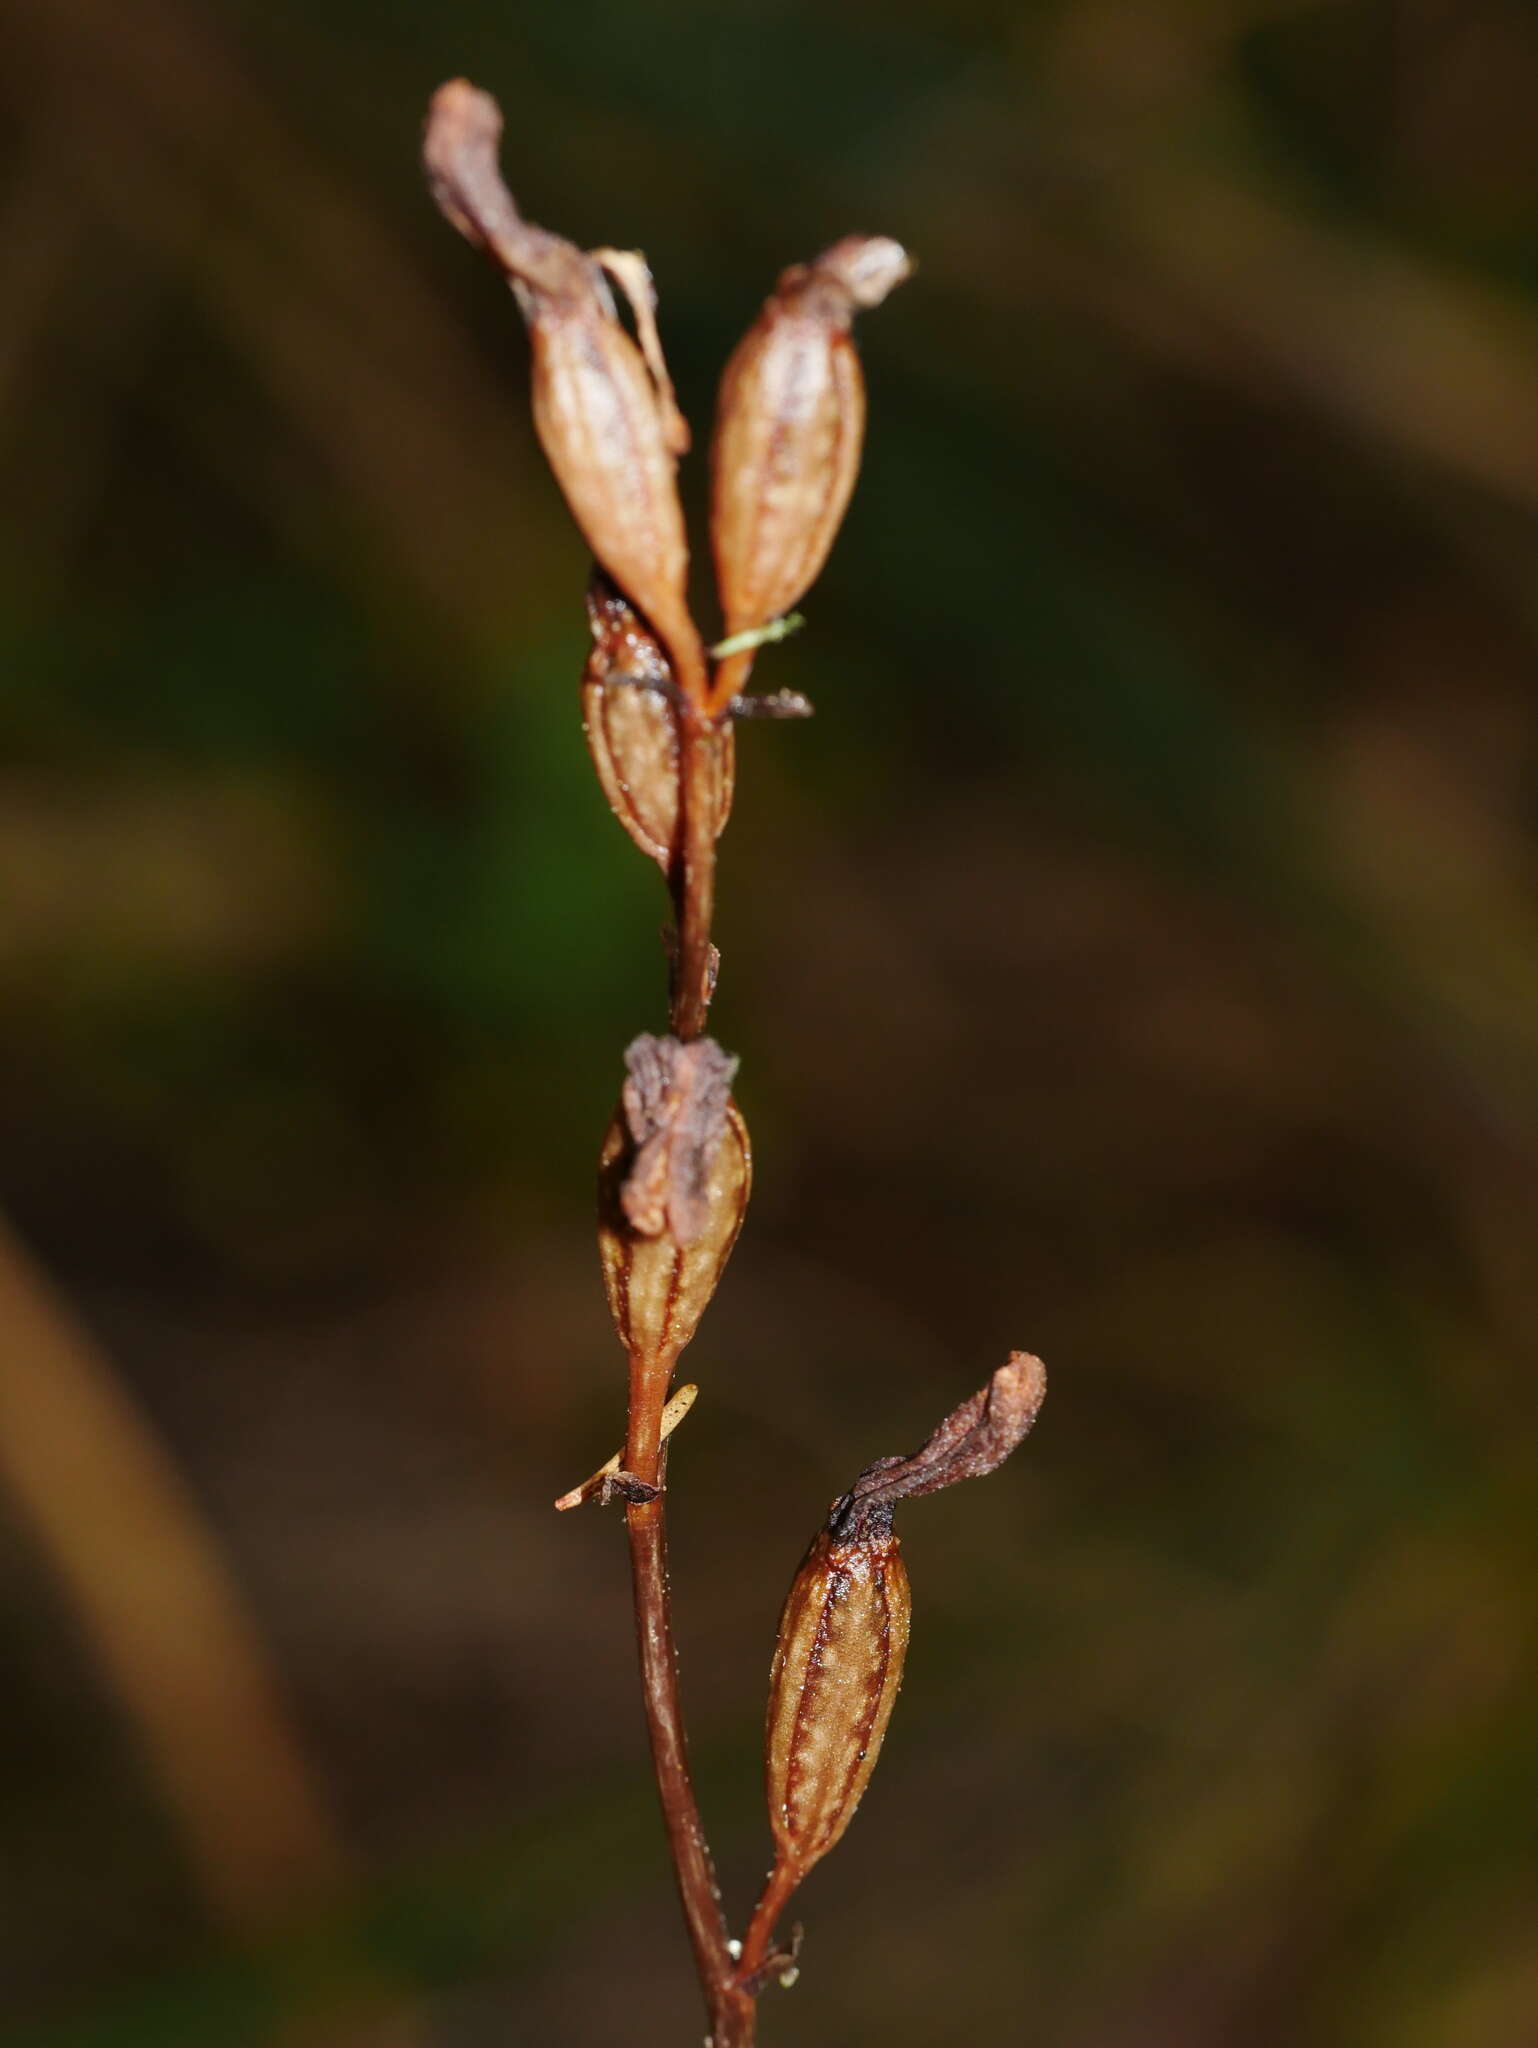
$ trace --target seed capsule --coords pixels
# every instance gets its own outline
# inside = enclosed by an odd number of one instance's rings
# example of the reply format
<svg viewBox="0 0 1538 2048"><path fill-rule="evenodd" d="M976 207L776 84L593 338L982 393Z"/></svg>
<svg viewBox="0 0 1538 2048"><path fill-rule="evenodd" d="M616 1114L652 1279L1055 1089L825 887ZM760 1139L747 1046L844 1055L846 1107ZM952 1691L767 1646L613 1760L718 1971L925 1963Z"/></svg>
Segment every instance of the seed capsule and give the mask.
<svg viewBox="0 0 1538 2048"><path fill-rule="evenodd" d="M667 872L672 858L678 819L679 751L672 670L658 642L609 578L596 571L586 598L593 644L581 685L583 728L599 780L612 811L634 842ZM713 799L716 835L724 828L733 795L735 740L730 722L712 735Z"/></svg>
<svg viewBox="0 0 1538 2048"><path fill-rule="evenodd" d="M916 1453L879 1458L837 1499L793 1582L782 1614L771 1673L766 1732L766 1783L777 1858L754 1918L759 1958L775 1920L803 1876L842 1837L873 1770L899 1685L909 1634L912 1598L891 1520L898 1503L996 1470L1030 1431L1045 1394L1045 1371L1037 1357L1015 1351L985 1386L950 1413Z"/></svg>
<svg viewBox="0 0 1538 2048"><path fill-rule="evenodd" d="M616 1335L627 1352L652 1365L670 1368L692 1337L719 1281L741 1226L751 1186L751 1154L746 1125L726 1090L734 1066L708 1038L680 1046L676 1040L642 1037L626 1052L629 1072L622 1103L602 1142L599 1177L599 1250Z"/></svg>
<svg viewBox="0 0 1538 2048"><path fill-rule="evenodd" d="M686 602L688 550L674 473L676 457L688 440L655 346L649 279L639 261L604 252L622 287L633 295L639 327L656 369L619 322L603 265L563 239L522 219L496 167L502 120L494 99L457 79L433 96L423 154L434 196L450 221L497 262L514 291L531 337L533 414L537 435L582 534L600 563L656 630L685 692L700 699L707 689L704 649Z"/></svg>
<svg viewBox="0 0 1538 2048"><path fill-rule="evenodd" d="M779 1865L801 1876L835 1845L850 1822L874 1767L900 1683L909 1634L911 1597L898 1539L888 1530L842 1544L825 1531L819 1534L793 1582L782 1616L771 1673L766 1735L766 1777L769 1813Z"/></svg>
<svg viewBox="0 0 1538 2048"><path fill-rule="evenodd" d="M858 470L865 418L864 380L849 331L856 309L876 306L911 269L906 252L890 238L852 236L837 243L811 264L788 269L727 365L721 384L713 452L712 537L727 637L766 626L794 605L818 575L843 517ZM754 658L751 648L727 657L718 673L716 699L723 702L742 688Z"/></svg>
<svg viewBox="0 0 1538 2048"><path fill-rule="evenodd" d="M596 558L651 622L671 656L683 688L697 692L704 688L704 654L685 599L689 555L673 467L652 382L638 349L599 296L596 280L593 289L567 302L521 293L529 323L533 356L533 418L537 433L574 517Z"/></svg>

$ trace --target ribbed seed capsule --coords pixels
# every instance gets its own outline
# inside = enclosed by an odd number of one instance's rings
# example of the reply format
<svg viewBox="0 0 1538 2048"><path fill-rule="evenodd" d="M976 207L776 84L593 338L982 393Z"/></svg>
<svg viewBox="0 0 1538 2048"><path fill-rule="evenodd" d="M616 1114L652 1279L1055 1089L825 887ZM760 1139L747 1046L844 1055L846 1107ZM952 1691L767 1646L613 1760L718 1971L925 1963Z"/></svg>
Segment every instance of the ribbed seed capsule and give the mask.
<svg viewBox="0 0 1538 2048"><path fill-rule="evenodd" d="M775 1922L801 1878L842 1836L871 1775L900 1682L911 1617L910 1589L891 1521L897 1504L997 1469L1031 1429L1045 1394L1045 1370L1037 1357L1015 1351L985 1386L954 1409L915 1453L875 1460L836 1501L793 1582L782 1614L772 1667L766 1734L766 1780L776 1859L744 1946L744 1968L752 1982L777 1959L767 1954Z"/></svg>
<svg viewBox="0 0 1538 2048"><path fill-rule="evenodd" d="M586 599L593 644L580 686L584 733L603 791L615 815L634 842L667 872L673 856L679 804L679 746L677 722L669 694L673 689L672 670L656 639L609 578L596 571ZM735 736L730 722L712 735L714 829L719 836L729 814L734 782Z"/></svg>
<svg viewBox="0 0 1538 2048"><path fill-rule="evenodd" d="M636 303L638 325L654 357L654 368L620 323L602 264L571 244L521 218L496 166L502 119L494 99L457 79L433 96L423 154L434 196L453 225L492 256L510 282L531 333L535 430L578 525L594 555L655 629L668 652L681 688L698 699L706 690L705 652L686 603L688 548L673 470L687 438L653 340L649 281L639 260L611 259L608 266Z"/></svg>
<svg viewBox="0 0 1538 2048"><path fill-rule="evenodd" d="M789 268L722 374L713 451L712 538L727 636L762 627L797 603L822 568L850 498L859 464L865 417L864 382L849 330L856 309L875 306L909 273L909 258L889 237L846 237L809 265ZM726 658L717 676L717 700L736 694L745 681L754 655L749 650Z"/></svg>
<svg viewBox="0 0 1538 2048"><path fill-rule="evenodd" d="M579 528L597 559L655 628L671 656L683 687L697 693L704 688L704 653L686 603L688 548L674 476L675 465L650 375L635 343L619 324L595 271L587 291L570 299L553 299L532 291L519 291L530 329L533 359L533 419L538 436Z"/></svg>
<svg viewBox="0 0 1538 2048"><path fill-rule="evenodd" d="M844 1544L821 1531L794 1580L783 1611L771 1673L766 1735L766 1774L769 1814L780 1866L801 1876L834 1846L848 1826L874 1767L899 1686L909 1636L911 1597L898 1539L888 1530Z"/></svg>

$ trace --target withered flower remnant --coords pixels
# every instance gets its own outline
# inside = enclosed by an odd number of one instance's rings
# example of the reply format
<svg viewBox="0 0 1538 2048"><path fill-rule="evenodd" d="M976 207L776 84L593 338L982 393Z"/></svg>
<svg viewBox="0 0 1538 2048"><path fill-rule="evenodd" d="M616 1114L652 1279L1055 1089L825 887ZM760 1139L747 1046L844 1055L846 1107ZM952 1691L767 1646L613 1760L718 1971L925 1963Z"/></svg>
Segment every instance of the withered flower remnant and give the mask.
<svg viewBox="0 0 1538 2048"><path fill-rule="evenodd" d="M898 243L887 237L850 236L810 263L788 269L732 356L721 381L712 457L712 540L727 637L765 627L797 603L822 569L848 504L860 462L866 410L864 379L850 333L855 310L877 306L910 272L910 259ZM744 685L755 654L751 648L727 656L717 675L716 701L729 701Z"/></svg>
<svg viewBox="0 0 1538 2048"><path fill-rule="evenodd" d="M723 1272L741 1226L751 1188L751 1148L742 1115L725 1091L736 1064L709 1039L679 1042L642 1037L627 1052L629 1074L620 1108L604 1137L599 1160L599 1251L611 1313L618 1338L637 1365L666 1376L691 1338Z"/></svg>
<svg viewBox="0 0 1538 2048"><path fill-rule="evenodd" d="M1039 1357L1015 1351L985 1386L952 1411L918 1450L906 1457L885 1457L865 1469L848 1493L834 1503L828 1529L845 1542L890 1529L893 1509L901 1501L942 1490L967 1478L983 1476L997 1469L1029 1433L1046 1395L1046 1372Z"/></svg>
<svg viewBox="0 0 1538 2048"><path fill-rule="evenodd" d="M628 1046L621 1104L636 1152L619 1199L629 1223L644 1237L668 1235L682 1250L697 1240L708 1227L710 1216L710 1173L725 1132L730 1085L739 1063L709 1037L682 1043L673 1038L641 1034Z"/></svg>

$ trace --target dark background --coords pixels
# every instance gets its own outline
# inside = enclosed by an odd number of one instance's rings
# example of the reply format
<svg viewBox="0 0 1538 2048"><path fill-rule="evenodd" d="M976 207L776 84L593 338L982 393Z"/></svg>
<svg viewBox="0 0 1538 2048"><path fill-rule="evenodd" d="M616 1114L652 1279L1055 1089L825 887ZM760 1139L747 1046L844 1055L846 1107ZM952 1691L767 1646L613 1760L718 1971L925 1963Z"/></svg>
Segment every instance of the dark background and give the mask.
<svg viewBox="0 0 1538 2048"><path fill-rule="evenodd" d="M630 1035L662 1022L661 886L604 812L575 718L586 561L527 426L526 347L506 292L429 208L414 159L429 90L465 71L504 102L508 176L531 216L584 242L646 247L680 394L704 444L715 372L779 269L853 228L897 234L921 269L862 329L872 424L861 488L802 635L759 669L817 702L811 725L746 731L722 874L720 1036L737 1053L760 1176L744 1239L686 1370L704 1389L673 1466L684 1673L703 1791L735 1918L765 1865L757 1738L776 1605L826 1500L874 1455L909 1448L1017 1344L1053 1373L1039 1431L1005 1473L907 1512L915 1643L886 1754L851 1836L806 1888L803 1981L766 1999L765 2043L1028 2041L1042 2048L1524 2048L1538 2037L1538 1641L1538 1256L1538 15L1517 0L1113 0L389 5L375 0L5 0L0 348L0 1158L11 1241L0 1260L1 1963L6 2048L352 2047L381 2000L433 2048L697 2041L701 2030L645 1771L618 1525L547 1505L618 1441L623 1380L591 1246L591 1165Z"/></svg>

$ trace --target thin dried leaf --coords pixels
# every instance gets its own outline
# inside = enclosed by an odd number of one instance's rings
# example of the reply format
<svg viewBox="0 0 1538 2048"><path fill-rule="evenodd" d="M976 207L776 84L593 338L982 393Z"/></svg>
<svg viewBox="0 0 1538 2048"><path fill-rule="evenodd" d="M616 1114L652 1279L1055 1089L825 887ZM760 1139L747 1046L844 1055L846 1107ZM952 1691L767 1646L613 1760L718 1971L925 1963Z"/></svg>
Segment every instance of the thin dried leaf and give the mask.
<svg viewBox="0 0 1538 2048"><path fill-rule="evenodd" d="M676 397L661 346L656 317L657 297L653 276L642 252L602 248L591 251L591 256L619 286L625 294L636 322L638 341L656 389L670 451L677 457L687 452L691 444L690 430L676 404Z"/></svg>
<svg viewBox="0 0 1538 2048"><path fill-rule="evenodd" d="M556 1511L566 1512L594 1498L604 1499L606 1488L623 1477L633 1479L633 1475L621 1475L623 1451L618 1450L583 1482L556 1499L554 1505ZM663 1407L660 1430L661 1440L666 1441L688 1413L698 1395L698 1386L690 1383L676 1389ZM646 1497L654 1497L661 1488L651 1487ZM622 1485L615 1488L623 1493Z"/></svg>

